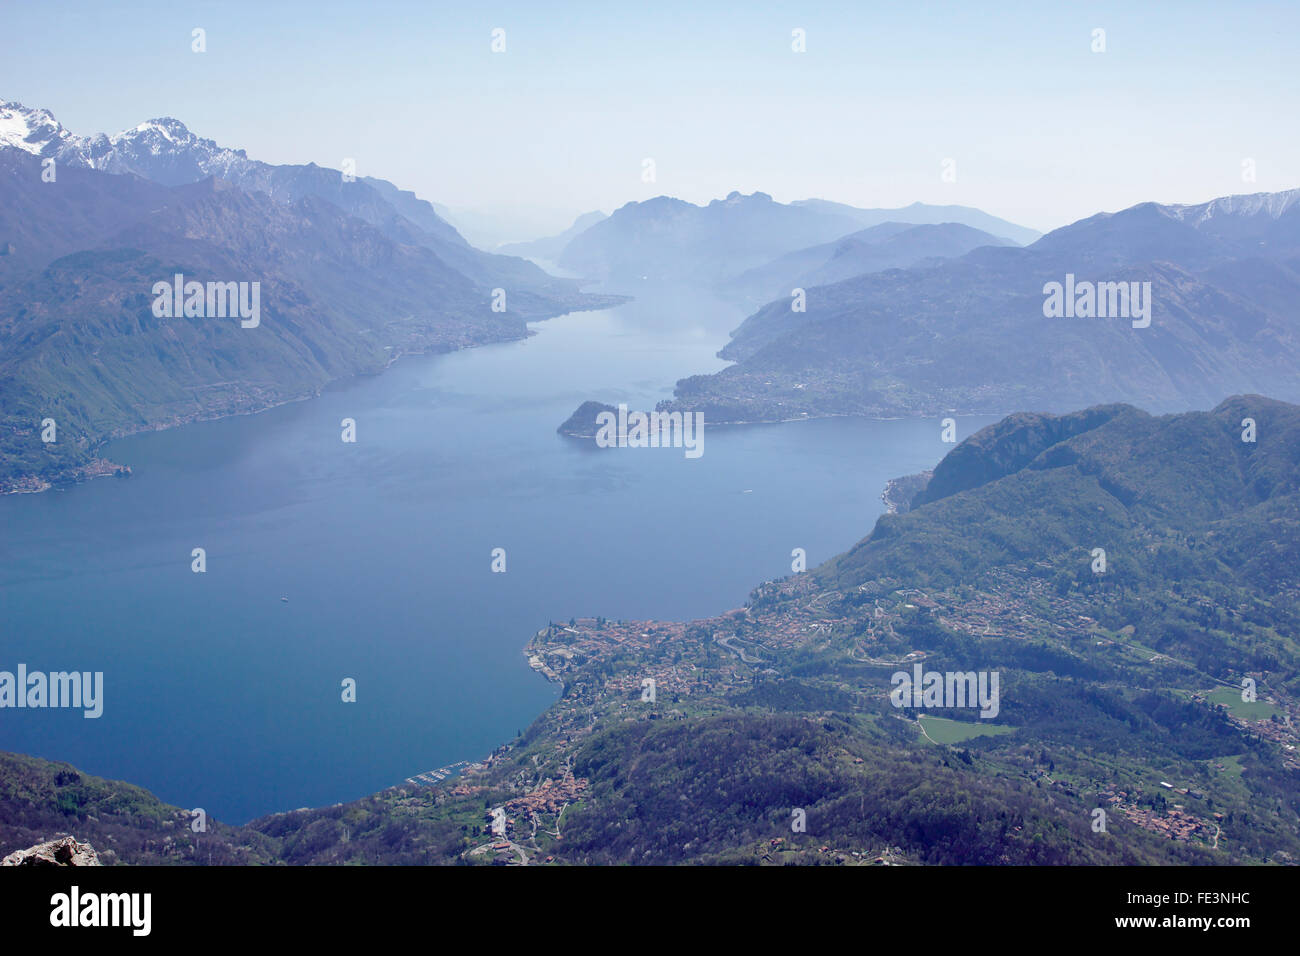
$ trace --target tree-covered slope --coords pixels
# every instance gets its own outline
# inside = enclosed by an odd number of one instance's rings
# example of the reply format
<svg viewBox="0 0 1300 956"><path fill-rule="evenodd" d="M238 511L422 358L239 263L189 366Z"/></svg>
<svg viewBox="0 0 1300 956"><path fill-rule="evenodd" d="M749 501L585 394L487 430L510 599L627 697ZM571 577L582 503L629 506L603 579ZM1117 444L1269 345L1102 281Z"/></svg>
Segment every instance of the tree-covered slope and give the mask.
<svg viewBox="0 0 1300 956"><path fill-rule="evenodd" d="M561 696L525 733L464 773L433 786L405 785L341 806L277 814L251 823L230 838L285 863L669 863L994 864L1295 863L1300 855L1300 411L1299 407L1248 394L1206 412L1157 417L1128 406L1099 407L1059 417L1019 413L966 439L943 460L905 513L885 515L858 545L816 569L760 585L743 608L688 623L576 619L541 629L525 649L534 669L563 685ZM893 700L894 675L916 669L999 676L996 714L946 701ZM51 807L68 800L46 786L40 797L6 811L31 844L51 837Z"/></svg>
<svg viewBox="0 0 1300 956"><path fill-rule="evenodd" d="M709 421L768 421L836 414L877 416L1006 413L1019 409L1058 411L1121 400L1162 411L1209 406L1234 393L1257 392L1292 400L1300 398L1294 370L1300 365L1300 332L1293 303L1300 295L1300 190L1285 193L1230 197L1199 207L1144 205L1062 227L1026 248L982 248L937 264L874 273L807 289L797 304L787 290L744 321L720 355L737 363L711 375L692 376L678 382L672 408L703 411ZM1094 306L1072 310L1085 288L1095 291L1104 283L1123 283L1143 298L1123 306L1118 291L1094 294ZM1047 314L1050 283L1074 289L1069 313Z"/></svg>
<svg viewBox="0 0 1300 956"><path fill-rule="evenodd" d="M287 203L216 180L168 188L126 176L76 169L64 170L64 182L42 183L37 158L0 149L0 189L21 199L19 214L2 214L0 226L23 228L15 253L27 266L0 270L0 492L35 487L92 473L97 445L115 435L259 409L314 394L332 380L380 370L402 353L446 350L525 337L527 321L611 302L564 287L542 292L513 285L515 259L496 257L510 268L500 276L466 276L420 241L405 242L313 195ZM244 327L239 317L155 316L155 283L171 283L178 273L185 281L257 284L260 314L254 327ZM57 441L45 442L41 423L53 419Z"/></svg>

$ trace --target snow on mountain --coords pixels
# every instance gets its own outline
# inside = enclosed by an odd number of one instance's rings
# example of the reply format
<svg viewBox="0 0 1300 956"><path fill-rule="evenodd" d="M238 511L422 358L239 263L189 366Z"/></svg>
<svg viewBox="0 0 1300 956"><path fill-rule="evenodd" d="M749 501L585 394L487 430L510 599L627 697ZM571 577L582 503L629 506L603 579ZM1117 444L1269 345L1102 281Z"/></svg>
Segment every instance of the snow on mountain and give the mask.
<svg viewBox="0 0 1300 956"><path fill-rule="evenodd" d="M232 178L264 165L248 159L245 151L221 147L215 141L197 136L180 121L169 117L152 119L111 137L100 136L91 141L79 157L88 165L98 170L113 173L134 173L168 185L178 185L209 177Z"/></svg>
<svg viewBox="0 0 1300 956"><path fill-rule="evenodd" d="M35 155L46 156L54 155L59 148L81 141L64 128L48 110L27 108L16 102L0 102L0 147L12 147Z"/></svg>
<svg viewBox="0 0 1300 956"><path fill-rule="evenodd" d="M255 165L243 151L220 147L212 140L199 137L178 120L167 117L153 119L112 136L101 134L91 137L77 136L66 129L48 110L28 108L17 102L0 102L0 147L10 147L43 157L53 157L61 164L88 168L111 173L132 173L169 185L178 185L211 176L226 178L235 172L243 172Z"/></svg>
<svg viewBox="0 0 1300 956"><path fill-rule="evenodd" d="M1219 216L1249 217L1263 214L1276 220L1300 202L1300 188L1280 192L1231 195L1195 205L1169 205L1162 207L1170 216L1194 226Z"/></svg>
<svg viewBox="0 0 1300 956"><path fill-rule="evenodd" d="M455 229L437 216L431 204L383 180L368 177L345 183L339 171L308 165L273 165L248 158L244 149L230 149L193 133L182 121L169 117L154 118L114 135L77 136L64 129L48 110L28 108L17 102L0 103L0 149L7 147L56 160L60 166L81 167L112 174L132 174L168 186L185 185L213 177L233 183L245 189L263 192L282 202L293 202L310 195L325 199L403 241L422 241L418 236L400 235L403 228L398 219L414 224L436 247L453 246L450 255L469 247Z"/></svg>

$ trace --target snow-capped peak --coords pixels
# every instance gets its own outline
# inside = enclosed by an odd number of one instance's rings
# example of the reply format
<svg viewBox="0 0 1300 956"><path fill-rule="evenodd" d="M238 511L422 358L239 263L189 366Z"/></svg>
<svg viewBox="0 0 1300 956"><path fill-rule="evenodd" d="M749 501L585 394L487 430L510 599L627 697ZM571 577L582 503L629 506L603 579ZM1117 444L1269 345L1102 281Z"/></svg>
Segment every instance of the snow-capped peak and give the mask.
<svg viewBox="0 0 1300 956"><path fill-rule="evenodd" d="M190 138L192 135L186 126L179 121L168 117L163 117L149 120L110 138L114 142L144 134L156 132L162 136L170 142L175 142L179 139Z"/></svg>
<svg viewBox="0 0 1300 956"><path fill-rule="evenodd" d="M17 102L0 102L0 147L6 146L19 149L34 155L45 156L52 155L65 145L78 141L77 137L64 128L47 109L30 109Z"/></svg>
<svg viewBox="0 0 1300 956"><path fill-rule="evenodd" d="M101 134L88 138L74 135L64 128L48 110L27 108L16 102L0 102L0 148L11 147L42 157L55 157L59 163L113 173L132 173L169 185L193 182L211 175L228 176L235 170L256 167L243 150L224 149L213 141L196 136L182 121L169 117L154 118L112 136Z"/></svg>

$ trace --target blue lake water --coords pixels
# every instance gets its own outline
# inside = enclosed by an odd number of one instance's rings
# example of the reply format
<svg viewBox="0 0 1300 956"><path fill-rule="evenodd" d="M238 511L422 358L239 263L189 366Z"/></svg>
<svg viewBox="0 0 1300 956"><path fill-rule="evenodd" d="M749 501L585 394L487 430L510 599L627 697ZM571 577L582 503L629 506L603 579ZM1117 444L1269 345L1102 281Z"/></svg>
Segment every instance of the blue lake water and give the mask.
<svg viewBox="0 0 1300 956"><path fill-rule="evenodd" d="M740 606L754 584L789 573L792 548L806 548L810 567L849 547L872 528L886 480L933 466L945 453L938 422L837 419L778 425L706 428L703 457L688 460L681 449L599 449L554 431L584 398L649 408L683 376L722 368L714 354L744 315L699 295L650 290L620 308L540 322L530 339L440 356L407 357L383 373L265 413L132 437L109 445L107 457L132 465L135 475L47 493L0 498L0 669L103 671L104 716L86 720L78 710L0 710L0 748L70 762L88 772L141 784L165 800L235 823L275 811L351 800L443 764L481 757L531 723L558 691L529 669L521 649L539 627L571 616L688 619ZM206 549L207 573L191 573L191 550ZM357 443L339 440L344 417L356 419ZM491 573L491 551L506 549L507 573ZM356 679L357 703L342 703L340 683ZM959 438L990 420L962 419Z"/></svg>

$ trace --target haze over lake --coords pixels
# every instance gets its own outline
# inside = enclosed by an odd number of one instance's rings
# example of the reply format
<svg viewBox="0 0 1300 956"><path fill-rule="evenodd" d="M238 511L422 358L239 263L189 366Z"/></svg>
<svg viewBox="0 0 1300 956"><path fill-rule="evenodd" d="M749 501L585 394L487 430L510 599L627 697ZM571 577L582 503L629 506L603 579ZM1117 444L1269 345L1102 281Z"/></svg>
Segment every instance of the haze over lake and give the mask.
<svg viewBox="0 0 1300 956"><path fill-rule="evenodd" d="M539 627L574 616L687 619L738 607L760 581L789 574L792 548L805 548L810 568L863 538L883 508L879 495L888 479L931 467L946 453L938 421L841 419L705 430L703 457L688 460L681 449L602 449L554 431L585 398L649 409L681 377L724 367L714 355L744 314L693 292L650 288L626 306L539 322L529 340L442 355L403 358L386 372L265 413L132 437L108 445L106 457L133 466L134 477L0 499L0 669L104 671L104 716L85 720L79 710L6 710L0 722L0 748L71 762L84 771L145 785L164 800L235 823L266 813L357 798L434 767L483 756L527 726L559 693L530 669L521 649ZM340 441L342 418L356 419L357 444ZM507 573L491 574L491 551L506 548ZM207 573L191 573L191 550L206 548ZM340 701L340 682L357 681L357 703ZM959 440L993 419L962 419Z"/></svg>

